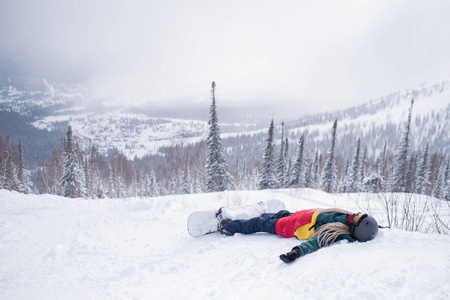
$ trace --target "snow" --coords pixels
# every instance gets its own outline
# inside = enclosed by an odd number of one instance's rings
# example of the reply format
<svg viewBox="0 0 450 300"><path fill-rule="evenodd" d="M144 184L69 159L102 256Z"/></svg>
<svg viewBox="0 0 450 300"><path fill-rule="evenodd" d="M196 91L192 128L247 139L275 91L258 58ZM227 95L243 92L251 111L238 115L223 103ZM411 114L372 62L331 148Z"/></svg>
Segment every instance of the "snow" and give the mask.
<svg viewBox="0 0 450 300"><path fill-rule="evenodd" d="M375 195L332 195L309 189L289 189L282 190L227 192L193 195L180 195L143 199L103 199L99 200L69 199L51 195L25 195L0 189L0 299L280 299L428 299L447 299L450 294L450 236L408 232L395 229L382 229L375 240L365 243L350 243L343 241L303 257L291 264L285 264L277 257L301 242L293 238L287 239L268 234L240 235L229 237L213 234L198 238L190 237L186 229L186 221L191 211L236 206L253 203L259 200L281 199L290 211L318 207L337 207L358 211L374 199ZM379 215L380 224L386 221Z"/></svg>

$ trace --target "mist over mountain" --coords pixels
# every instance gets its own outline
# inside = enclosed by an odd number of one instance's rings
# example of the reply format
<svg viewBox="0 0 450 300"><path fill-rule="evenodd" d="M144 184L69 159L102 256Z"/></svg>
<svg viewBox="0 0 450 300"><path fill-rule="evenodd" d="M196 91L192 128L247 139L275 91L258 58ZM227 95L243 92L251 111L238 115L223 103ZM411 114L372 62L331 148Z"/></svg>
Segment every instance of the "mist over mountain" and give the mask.
<svg viewBox="0 0 450 300"><path fill-rule="evenodd" d="M183 143L190 144L204 140L208 129L209 102L195 102L174 106L137 105L115 106L97 102L92 99L87 88L82 85L52 82L45 79L14 76L0 78L0 135L4 138L9 135L13 144L20 138L25 146L27 159L36 160L48 158L53 150L59 147L61 139L68 125L72 125L75 135L83 146L97 145L102 153L106 153L114 147L131 159L148 155L157 155L161 148ZM344 157L351 157L358 137L370 155L377 155L386 143L388 150L394 151L398 144L412 99L414 99L411 146L413 150L421 150L427 142L431 150L449 154L450 81L445 81L391 94L368 102L363 105L326 113L305 115L302 111L302 101L291 105L263 106L243 103L238 105L222 104L218 96L218 112L223 141L232 161L239 158L243 160L261 159L264 141L271 118L278 128L276 134L280 135L281 122L284 122L285 135L290 141L293 156L299 137L304 134L306 155L311 158L317 150L324 154L328 146L330 127L336 118L338 125L337 152Z"/></svg>

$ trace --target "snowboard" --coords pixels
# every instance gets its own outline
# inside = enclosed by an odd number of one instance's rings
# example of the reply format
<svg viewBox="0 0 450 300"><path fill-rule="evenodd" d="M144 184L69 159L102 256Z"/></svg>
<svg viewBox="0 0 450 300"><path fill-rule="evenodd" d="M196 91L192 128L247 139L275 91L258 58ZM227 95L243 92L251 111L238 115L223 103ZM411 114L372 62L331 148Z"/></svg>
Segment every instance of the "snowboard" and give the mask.
<svg viewBox="0 0 450 300"><path fill-rule="evenodd" d="M187 226L188 231L191 236L197 237L212 233L217 232L219 223L223 219L230 219L234 220L241 219L248 219L260 216L265 213L275 213L286 208L282 200L272 199L267 201L260 201L256 203L239 207L229 208L222 207L222 211L221 216L217 216L218 210L210 210L198 211L191 213L188 219Z"/></svg>

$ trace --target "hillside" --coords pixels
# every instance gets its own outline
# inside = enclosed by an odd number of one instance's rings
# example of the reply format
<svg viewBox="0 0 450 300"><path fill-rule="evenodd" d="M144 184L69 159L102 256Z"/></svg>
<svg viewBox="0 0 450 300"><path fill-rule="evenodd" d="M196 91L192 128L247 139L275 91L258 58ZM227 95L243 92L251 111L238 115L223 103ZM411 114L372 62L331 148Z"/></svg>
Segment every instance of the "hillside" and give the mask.
<svg viewBox="0 0 450 300"><path fill-rule="evenodd" d="M259 200L277 198L283 200L289 210L319 207L339 207L357 211L373 202L377 195L332 195L308 189L235 192L140 199L105 199L99 200L69 199L48 195L25 195L0 189L0 299L247 299L291 299L299 297L306 299L341 299L351 297L367 299L446 299L450 293L448 281L450 274L450 236L408 232L396 229L382 229L375 240L365 243L353 243L341 242L303 257L288 266L277 257L299 243L297 239L284 239L270 234L240 235L225 237L217 234L196 238L190 237L186 229L186 220L191 211L253 203ZM386 221L376 208L373 213L383 225Z"/></svg>
<svg viewBox="0 0 450 300"><path fill-rule="evenodd" d="M286 122L284 127L285 135L289 138L291 152L294 156L301 134L305 139L305 153L308 158L312 158L317 150L324 155L329 147L329 139L333 121L338 120L336 147L336 154L346 158L351 158L354 153L357 139L360 138L362 147L367 149L367 155L373 157L379 154L386 142L388 152L395 153L408 116L408 111L411 106L411 100L414 100L411 129L411 151L422 151L428 142L431 152L450 153L450 92L450 81L443 81L438 83L392 94L369 102L363 105L331 113L319 114L301 117L297 121ZM231 147L238 142L243 153L250 153L258 157L262 157L263 144L270 122L269 120L265 129L245 133L225 135L224 145ZM259 152L252 151L255 143L260 143ZM278 137L279 139L282 125L278 122Z"/></svg>
<svg viewBox="0 0 450 300"><path fill-rule="evenodd" d="M54 149L58 148L61 137L68 124L72 125L75 134L84 145L96 144L104 155L113 147L117 148L131 159L160 153L160 148L182 143L186 144L198 142L206 137L209 103L189 105L185 108L136 106L114 107L92 101L89 91L81 85L56 83L41 79L14 77L12 78L0 78L0 113L2 114L0 135L5 136L10 135L15 143L21 136L26 149L38 149L41 156L46 152L48 158ZM222 106L218 97L218 112L225 145L229 150L229 160L234 162L236 158L243 162L262 157L263 142L266 136L271 117L275 119L279 136L281 121L285 121L285 134L290 140L290 149L295 149L301 135L305 133L305 149L307 157L312 157L317 149L324 154L328 147L329 132L333 121L338 120L337 154L346 157L353 154L356 141L360 137L362 146L368 149L368 155L376 155L386 142L389 151L395 151L406 119L411 100L414 99L412 134L412 149L421 152L427 142L430 146L430 151L449 153L450 138L448 134L450 127L450 81L443 81L438 83L396 93L371 101L363 105L331 113L303 116L301 112L301 105L308 99L301 99L290 107L255 108L244 106L231 108ZM28 159L33 157L29 151L25 151ZM40 145L42 139L49 142L44 145Z"/></svg>

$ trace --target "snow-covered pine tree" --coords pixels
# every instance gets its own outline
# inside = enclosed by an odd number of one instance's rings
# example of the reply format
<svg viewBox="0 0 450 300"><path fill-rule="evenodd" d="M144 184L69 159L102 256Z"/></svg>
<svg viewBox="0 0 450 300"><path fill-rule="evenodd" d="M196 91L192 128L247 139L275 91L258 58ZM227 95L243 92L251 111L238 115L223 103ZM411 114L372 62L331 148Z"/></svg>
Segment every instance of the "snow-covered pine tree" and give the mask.
<svg viewBox="0 0 450 300"><path fill-rule="evenodd" d="M312 179L313 179L311 188L317 188L319 185L319 154L317 149L316 152L315 157L312 169Z"/></svg>
<svg viewBox="0 0 450 300"><path fill-rule="evenodd" d="M409 143L410 127L411 121L412 111L414 100L411 101L411 106L409 110L408 119L406 123L398 149L394 159L394 169L391 182L392 192L404 192L408 189L406 179L408 168L408 159Z"/></svg>
<svg viewBox="0 0 450 300"><path fill-rule="evenodd" d="M360 178L360 191L362 192L366 192L365 185L365 180L366 174L365 165L367 152L367 148L365 148L364 151L361 161L360 170L361 171Z"/></svg>
<svg viewBox="0 0 450 300"><path fill-rule="evenodd" d="M285 172L285 179L284 186L288 186L291 181L292 169L292 161L289 155L289 139L287 138L285 138L285 152L284 150L285 158L285 167L286 165Z"/></svg>
<svg viewBox="0 0 450 300"><path fill-rule="evenodd" d="M274 124L272 118L269 128L268 135L266 141L266 146L263 153L263 161L261 179L259 183L259 189L269 189L277 187L277 182L275 170L275 153L273 137L274 137Z"/></svg>
<svg viewBox="0 0 450 300"><path fill-rule="evenodd" d="M191 192L190 178L188 166L188 155L186 152L186 155L184 167L183 172L181 177L180 188L180 193L183 194L190 194Z"/></svg>
<svg viewBox="0 0 450 300"><path fill-rule="evenodd" d="M347 192L354 193L356 193L360 191L361 178L360 179L361 173L361 168L360 163L361 165L360 148L360 138L358 138L355 154L350 171L348 175L348 181Z"/></svg>
<svg viewBox="0 0 450 300"><path fill-rule="evenodd" d="M444 183L445 170L443 166L440 168L439 169L438 176L436 181L435 186L432 193L432 196L439 199L444 199L445 197L445 181Z"/></svg>
<svg viewBox="0 0 450 300"><path fill-rule="evenodd" d="M82 197L82 181L83 173L81 168L79 164L79 160L75 149L75 145L73 139L72 129L70 125L66 135L65 148L65 156L64 171L61 180L62 192L62 196L72 198Z"/></svg>
<svg viewBox="0 0 450 300"><path fill-rule="evenodd" d="M335 154L335 144L336 136L337 122L337 118L333 125L332 129L331 144L327 154L328 155L327 160L325 164L322 176L322 180L323 186L325 191L329 193L333 192L335 189L336 181L336 177Z"/></svg>
<svg viewBox="0 0 450 300"><path fill-rule="evenodd" d="M277 180L280 188L284 187L285 186L286 178L286 161L285 150L284 129L284 122L282 122L281 131L281 135L280 148L279 155L277 161Z"/></svg>
<svg viewBox="0 0 450 300"><path fill-rule="evenodd" d="M15 158L15 153L12 148L9 141L9 136L7 136L6 149L3 158L4 163L3 164L3 178L4 182L3 183L3 189L18 191L19 189L19 182L17 176L17 171L15 163L14 164Z"/></svg>
<svg viewBox="0 0 450 300"><path fill-rule="evenodd" d="M385 142L382 153L381 154L379 158L377 166L377 171L378 185L377 192L380 188L384 191L386 191L386 185L385 174L387 174L386 170L387 168L387 143Z"/></svg>
<svg viewBox="0 0 450 300"><path fill-rule="evenodd" d="M304 136L303 133L299 140L296 160L294 166L293 177L292 184L294 185L301 186L304 184L303 181L304 157Z"/></svg>
<svg viewBox="0 0 450 300"><path fill-rule="evenodd" d="M428 143L427 143L424 151L422 157L420 165L417 171L416 182L416 189L417 193L421 194L425 194L424 195L428 193L429 181L429 172L430 174L429 165L430 163L429 158L429 147Z"/></svg>
<svg viewBox="0 0 450 300"><path fill-rule="evenodd" d="M153 169L150 173L149 181L148 184L149 196L152 197L158 196L157 189L156 181L156 177Z"/></svg>
<svg viewBox="0 0 450 300"><path fill-rule="evenodd" d="M344 173L342 177L342 179L339 186L338 191L340 193L344 193L348 192L348 188L349 184L348 182L349 178L348 173L349 175L349 159L347 159L346 164L344 171Z"/></svg>
<svg viewBox="0 0 450 300"><path fill-rule="evenodd" d="M443 194L443 198L447 200L450 200L450 159L448 159L447 162L444 174L444 183L443 190L444 190Z"/></svg>
<svg viewBox="0 0 450 300"><path fill-rule="evenodd" d="M31 190L31 182L30 182L28 170L26 169L25 162L23 155L23 147L21 141L21 139L19 139L19 157L17 169L17 176L19 185L18 187L20 192L28 194Z"/></svg>
<svg viewBox="0 0 450 300"><path fill-rule="evenodd" d="M215 91L216 82L212 82L212 89L211 91L212 103L210 107L209 134L207 138L207 143L208 149L206 167L206 178L208 191L213 192L229 190L232 186L232 178L229 172L229 168L224 156L221 139L216 108Z"/></svg>
<svg viewBox="0 0 450 300"><path fill-rule="evenodd" d="M308 164L306 161L305 164L306 171L305 173L304 186L307 188L312 188L313 186L313 176L312 171L313 167L313 163L312 161Z"/></svg>

